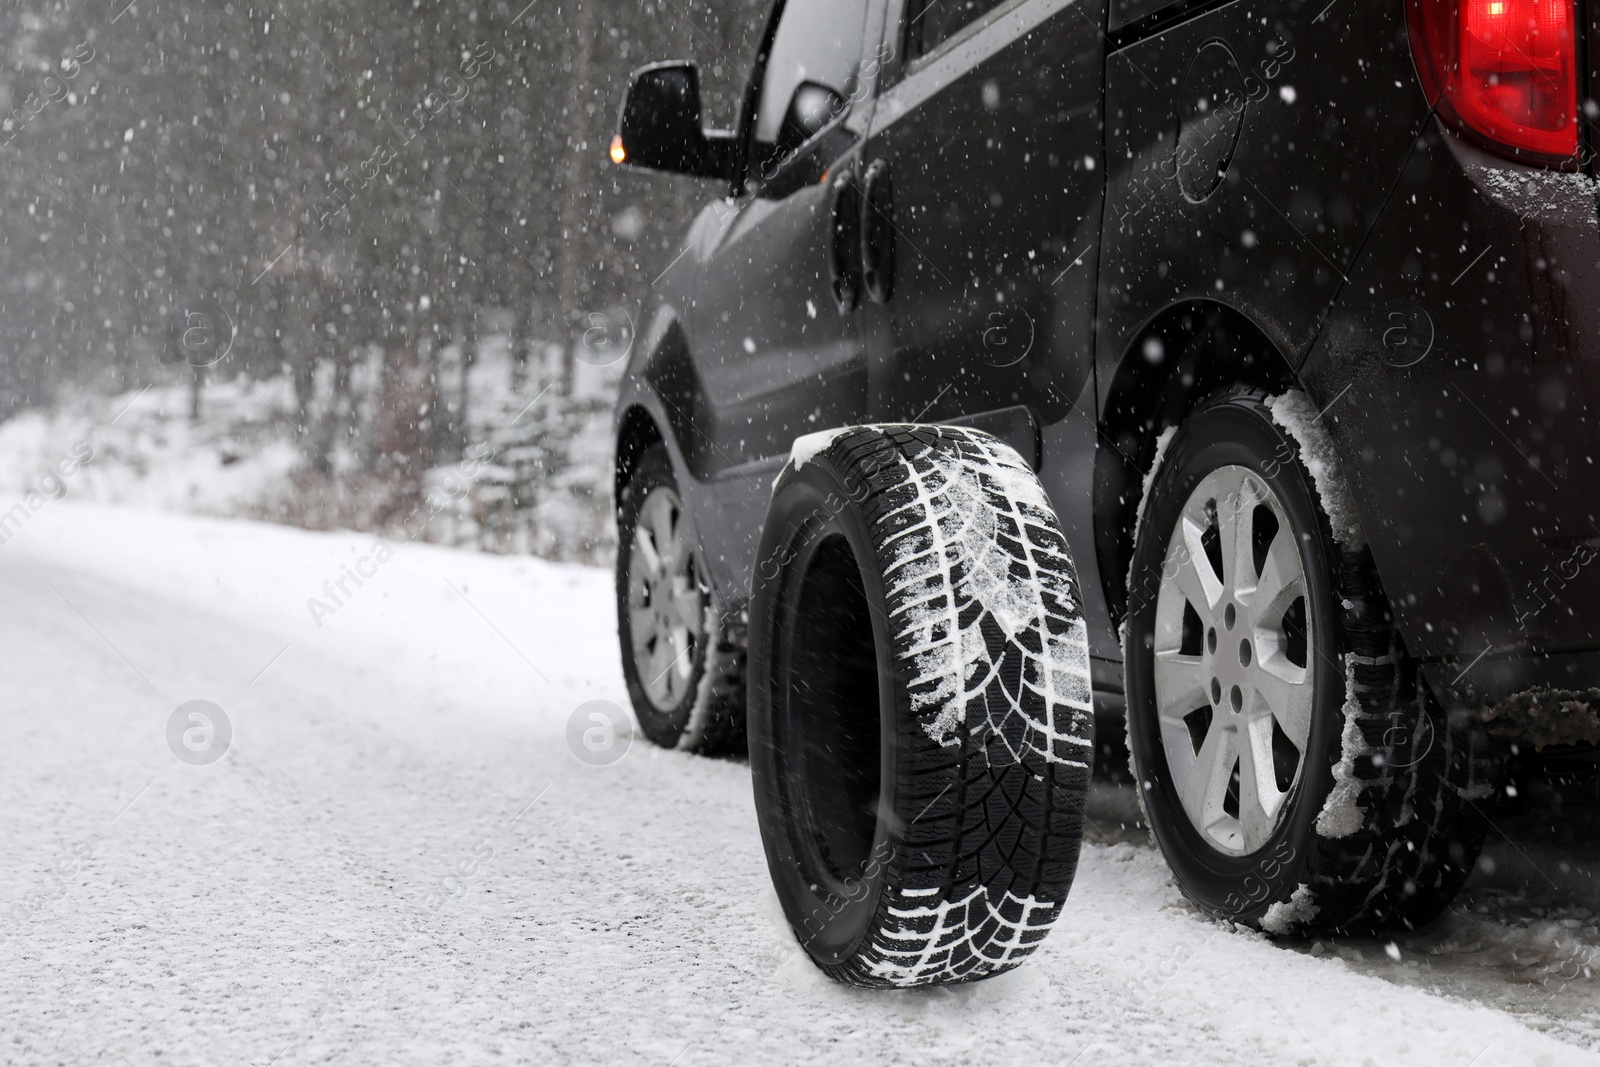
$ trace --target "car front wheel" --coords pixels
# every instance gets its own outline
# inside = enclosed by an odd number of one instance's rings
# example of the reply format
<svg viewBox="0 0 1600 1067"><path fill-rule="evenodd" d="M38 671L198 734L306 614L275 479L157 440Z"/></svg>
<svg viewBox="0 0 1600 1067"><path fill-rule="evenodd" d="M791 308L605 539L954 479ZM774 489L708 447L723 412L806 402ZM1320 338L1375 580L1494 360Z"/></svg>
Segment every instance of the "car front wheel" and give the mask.
<svg viewBox="0 0 1600 1067"><path fill-rule="evenodd" d="M655 744L709 755L743 751L743 647L737 622L717 605L703 571L698 545L664 445L656 445L642 455L618 501L618 541L616 583L620 643L626 684L641 731Z"/></svg>

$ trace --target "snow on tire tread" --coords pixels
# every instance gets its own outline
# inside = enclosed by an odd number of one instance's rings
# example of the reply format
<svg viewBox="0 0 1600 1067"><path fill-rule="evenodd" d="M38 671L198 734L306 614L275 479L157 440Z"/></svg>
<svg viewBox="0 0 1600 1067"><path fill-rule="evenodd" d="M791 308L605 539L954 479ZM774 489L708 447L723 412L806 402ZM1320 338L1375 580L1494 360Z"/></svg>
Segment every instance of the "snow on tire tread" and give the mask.
<svg viewBox="0 0 1600 1067"><path fill-rule="evenodd" d="M846 469L869 468L867 504L889 611L888 624L896 660L905 665L911 714L900 730L912 772L902 771L898 806L907 824L895 835L897 857L867 946L839 978L876 985L914 986L974 980L1012 969L1035 950L1059 917L1076 868L1084 801L1093 760L1092 703L1087 636L1073 561L1053 509L1036 476L1015 451L987 433L966 428L894 425L863 427L836 436L825 451Z"/></svg>

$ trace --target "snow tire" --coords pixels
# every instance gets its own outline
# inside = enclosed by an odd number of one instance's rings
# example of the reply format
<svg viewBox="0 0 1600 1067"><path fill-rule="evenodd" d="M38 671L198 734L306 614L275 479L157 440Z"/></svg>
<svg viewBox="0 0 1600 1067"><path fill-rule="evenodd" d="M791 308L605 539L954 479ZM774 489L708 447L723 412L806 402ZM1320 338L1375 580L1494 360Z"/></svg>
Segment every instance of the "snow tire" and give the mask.
<svg viewBox="0 0 1600 1067"><path fill-rule="evenodd" d="M989 434L950 426L861 426L802 439L776 482L757 558L750 617L750 751L758 817L773 882L792 930L815 964L837 980L868 987L908 987L979 980L1014 968L1038 947L1060 915L1076 870L1094 749L1089 660L1076 571L1055 513L1033 472L1016 452Z"/></svg>

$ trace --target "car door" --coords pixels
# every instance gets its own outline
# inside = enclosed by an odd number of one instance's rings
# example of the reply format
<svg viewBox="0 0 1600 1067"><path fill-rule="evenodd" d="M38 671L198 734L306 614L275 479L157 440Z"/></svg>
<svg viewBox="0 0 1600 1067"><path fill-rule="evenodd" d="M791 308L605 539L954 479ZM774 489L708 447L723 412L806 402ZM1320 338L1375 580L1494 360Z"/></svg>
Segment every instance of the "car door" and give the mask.
<svg viewBox="0 0 1600 1067"><path fill-rule="evenodd" d="M1021 406L1034 426L1061 418L1079 398L1090 375L1097 243L1101 212L1102 0L898 0L890 12L886 41L897 51L898 73L880 95L863 158L868 175L880 175L888 190L868 189L867 235L865 249L892 237L892 278L875 293L883 307L866 317L865 331L882 367L874 377L873 412L880 417L932 421Z"/></svg>
<svg viewBox="0 0 1600 1067"><path fill-rule="evenodd" d="M741 122L746 167L741 194L720 205L722 232L703 265L688 323L690 341L714 425L701 430L712 438L718 469L711 488L718 520L703 524L713 566L736 600L746 594L750 568L774 472L786 457L794 438L813 430L863 421L867 404L867 367L855 316L841 310L833 282L832 180L859 149L869 117L873 68L862 65L870 8L875 12L874 41L883 10L868 0L779 0L756 62Z"/></svg>

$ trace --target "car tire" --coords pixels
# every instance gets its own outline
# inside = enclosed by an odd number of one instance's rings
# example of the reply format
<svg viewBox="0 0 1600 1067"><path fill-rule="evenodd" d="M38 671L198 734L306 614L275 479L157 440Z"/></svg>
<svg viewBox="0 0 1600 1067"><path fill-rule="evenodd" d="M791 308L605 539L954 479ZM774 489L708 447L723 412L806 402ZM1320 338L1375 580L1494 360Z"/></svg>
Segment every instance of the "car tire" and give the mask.
<svg viewBox="0 0 1600 1067"><path fill-rule="evenodd" d="M1463 719L1449 721L1406 654L1330 442L1308 397L1296 390L1279 396L1237 387L1209 398L1161 441L1139 510L1124 636L1129 745L1137 788L1156 841L1188 898L1209 915L1278 934L1363 933L1422 924L1448 904L1474 865L1485 831L1475 800L1489 795L1492 766L1480 732Z"/></svg>
<svg viewBox="0 0 1600 1067"><path fill-rule="evenodd" d="M711 756L744 752L745 744L743 717L744 648L742 626L737 617L718 604L706 576L699 547L664 444L647 449L634 468L618 500L618 547L615 571L619 634L626 685L640 730L655 744Z"/></svg>
<svg viewBox="0 0 1600 1067"><path fill-rule="evenodd" d="M802 439L776 482L757 557L750 616L750 753L757 813L773 884L797 939L815 963L835 979L862 986L903 987L972 981L1011 970L1039 946L1061 911L1076 870L1094 749L1088 650L1076 572L1055 515L1034 474L1017 453L989 434L955 427L865 426Z"/></svg>

